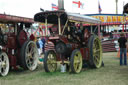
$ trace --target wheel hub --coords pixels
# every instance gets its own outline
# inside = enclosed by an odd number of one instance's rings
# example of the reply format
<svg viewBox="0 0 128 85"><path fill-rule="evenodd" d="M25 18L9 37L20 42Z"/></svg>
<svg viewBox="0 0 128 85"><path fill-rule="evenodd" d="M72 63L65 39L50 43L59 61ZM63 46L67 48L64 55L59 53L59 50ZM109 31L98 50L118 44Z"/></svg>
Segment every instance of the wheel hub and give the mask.
<svg viewBox="0 0 128 85"><path fill-rule="evenodd" d="M30 53L28 53L28 57L31 58L32 58L32 54Z"/></svg>
<svg viewBox="0 0 128 85"><path fill-rule="evenodd" d="M0 55L0 75L2 76L6 76L8 74L9 70L9 62L8 57L6 53L2 52Z"/></svg>
<svg viewBox="0 0 128 85"><path fill-rule="evenodd" d="M6 67L6 63L4 62L2 62L1 65L1 67Z"/></svg>

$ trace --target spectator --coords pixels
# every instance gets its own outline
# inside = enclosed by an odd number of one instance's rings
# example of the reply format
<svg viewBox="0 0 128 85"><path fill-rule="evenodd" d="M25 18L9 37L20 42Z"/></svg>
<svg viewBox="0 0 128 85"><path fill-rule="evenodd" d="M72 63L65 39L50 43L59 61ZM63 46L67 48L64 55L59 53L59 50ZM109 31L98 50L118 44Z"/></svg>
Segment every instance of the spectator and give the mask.
<svg viewBox="0 0 128 85"><path fill-rule="evenodd" d="M126 45L127 39L126 39L124 34L122 33L121 32L120 37L118 40L120 49L120 65L122 65L123 63L123 59L124 57L124 65L127 65L127 58L126 51L127 53L126 49Z"/></svg>
<svg viewBox="0 0 128 85"><path fill-rule="evenodd" d="M45 49L45 38L42 38L41 40L42 42L42 46L43 44L42 49L43 54L45 51L44 47Z"/></svg>
<svg viewBox="0 0 128 85"><path fill-rule="evenodd" d="M42 53L43 43L41 39L39 38L38 42L39 44L39 48L40 46L39 51L39 55L43 54Z"/></svg>
<svg viewBox="0 0 128 85"><path fill-rule="evenodd" d="M113 37L113 33L112 35L113 32L114 31L110 32L110 39L114 38Z"/></svg>
<svg viewBox="0 0 128 85"><path fill-rule="evenodd" d="M43 60L42 51L43 46L43 42L42 42L41 38L39 38L36 43L38 48L39 59L38 63L41 64L42 64Z"/></svg>

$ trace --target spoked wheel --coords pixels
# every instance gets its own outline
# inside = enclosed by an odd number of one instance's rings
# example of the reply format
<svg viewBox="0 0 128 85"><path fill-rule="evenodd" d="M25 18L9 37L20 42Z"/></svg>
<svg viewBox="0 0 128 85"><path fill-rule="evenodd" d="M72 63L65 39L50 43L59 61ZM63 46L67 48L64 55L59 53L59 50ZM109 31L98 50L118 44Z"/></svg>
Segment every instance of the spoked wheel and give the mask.
<svg viewBox="0 0 128 85"><path fill-rule="evenodd" d="M6 76L8 74L9 70L9 60L7 54L5 52L1 52L0 55L0 72L1 76Z"/></svg>
<svg viewBox="0 0 128 85"><path fill-rule="evenodd" d="M21 57L20 55L21 59L20 57L21 61L21 65L24 69L28 69L32 71L36 69L38 61L38 53L37 48L35 42L31 41L26 41L22 47L21 50L21 55L20 53Z"/></svg>
<svg viewBox="0 0 128 85"><path fill-rule="evenodd" d="M77 49L75 49L72 53L70 63L71 69L71 73L79 73L80 72L82 68L82 64L83 64L81 52Z"/></svg>
<svg viewBox="0 0 128 85"><path fill-rule="evenodd" d="M102 61L102 49L100 40L96 35L92 35L89 40L90 40L89 43L90 59L90 65L93 67L97 68L101 67Z"/></svg>
<svg viewBox="0 0 128 85"><path fill-rule="evenodd" d="M45 52L44 59L44 68L46 72L55 72L57 68L57 65L56 54L53 50L49 50Z"/></svg>

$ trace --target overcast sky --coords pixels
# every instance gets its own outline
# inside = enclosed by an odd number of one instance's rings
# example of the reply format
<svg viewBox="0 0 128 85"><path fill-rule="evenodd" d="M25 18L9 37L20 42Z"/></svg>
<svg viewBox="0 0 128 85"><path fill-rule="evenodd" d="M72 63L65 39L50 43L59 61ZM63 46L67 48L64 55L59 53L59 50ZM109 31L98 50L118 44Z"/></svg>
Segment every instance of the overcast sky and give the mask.
<svg viewBox="0 0 128 85"><path fill-rule="evenodd" d="M37 14L35 13L40 12L40 8L42 8L46 10L50 10L52 9L51 7L51 3L58 4L58 0L0 0L0 13L4 13L5 12L7 14L13 15L26 17L33 18L34 14ZM97 14L98 12L98 0L64 0L65 11L66 10L68 12L72 12L84 14ZM106 14L115 14L116 12L116 7L115 0L99 0L102 11L101 13ZM121 14L122 14L123 8L123 1L125 4L128 3L128 0L118 0L118 13ZM72 4L72 1L80 1L85 4L84 5L83 9L78 8Z"/></svg>

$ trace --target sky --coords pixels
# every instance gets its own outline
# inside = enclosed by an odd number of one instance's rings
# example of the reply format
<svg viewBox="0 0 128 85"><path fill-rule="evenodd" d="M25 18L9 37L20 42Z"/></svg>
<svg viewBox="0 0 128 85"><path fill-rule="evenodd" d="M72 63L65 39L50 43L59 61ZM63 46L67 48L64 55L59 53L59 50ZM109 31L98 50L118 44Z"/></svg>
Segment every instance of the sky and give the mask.
<svg viewBox="0 0 128 85"><path fill-rule="evenodd" d="M52 10L51 5L52 3L57 4L58 4L58 0L0 0L0 13L2 14L4 13L12 15L20 16L24 17L33 18L36 13L40 12L40 8L43 8L45 10ZM115 14L116 12L116 7L115 0L69 0L64 0L64 7L67 12L70 12L84 14L96 14L100 13L98 11L98 1L100 2L100 4L102 11L101 13L104 14ZM128 0L118 0L118 14L122 14L123 10L123 4L124 4L128 3ZM71 2L73 1L80 1L84 4L83 7L84 8L76 8L78 7Z"/></svg>

